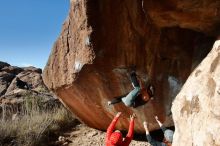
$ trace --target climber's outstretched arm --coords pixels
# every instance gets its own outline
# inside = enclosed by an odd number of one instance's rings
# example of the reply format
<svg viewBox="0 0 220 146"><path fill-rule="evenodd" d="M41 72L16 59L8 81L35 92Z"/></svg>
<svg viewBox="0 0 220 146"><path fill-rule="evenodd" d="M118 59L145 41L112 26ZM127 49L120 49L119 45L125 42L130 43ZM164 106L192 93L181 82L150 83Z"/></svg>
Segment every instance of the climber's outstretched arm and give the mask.
<svg viewBox="0 0 220 146"><path fill-rule="evenodd" d="M156 120L163 132L165 132L166 128L165 127L159 120L157 116L155 116L155 118Z"/></svg>
<svg viewBox="0 0 220 146"><path fill-rule="evenodd" d="M108 140L113 132L113 131L115 128L115 126L121 114L121 112L118 112L112 121L107 130L106 139Z"/></svg>
<svg viewBox="0 0 220 146"><path fill-rule="evenodd" d="M134 118L137 116L134 114L130 116L130 121L129 128L128 132L124 141L125 145L129 145L133 138L134 132Z"/></svg>

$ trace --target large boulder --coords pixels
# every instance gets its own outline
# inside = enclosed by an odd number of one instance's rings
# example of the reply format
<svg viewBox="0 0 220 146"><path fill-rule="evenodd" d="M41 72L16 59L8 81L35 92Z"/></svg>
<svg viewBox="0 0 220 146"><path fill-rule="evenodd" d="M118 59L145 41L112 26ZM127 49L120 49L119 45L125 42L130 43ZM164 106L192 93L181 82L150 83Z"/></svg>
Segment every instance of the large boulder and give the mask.
<svg viewBox="0 0 220 146"><path fill-rule="evenodd" d="M220 31L219 25L220 7L220 1L216 0L186 0L182 1L174 0L158 0L156 1L142 0L143 6L143 11L144 9L153 21L153 23L160 27L174 27L179 26L177 27L185 28L201 32L203 32L210 35L219 35Z"/></svg>
<svg viewBox="0 0 220 146"><path fill-rule="evenodd" d="M215 42L215 44L212 50L196 69L190 75L180 92L177 96L173 103L172 109L175 126L174 142L173 145L184 146L188 145L207 146L220 146L220 138L219 134L220 128L220 40Z"/></svg>
<svg viewBox="0 0 220 146"><path fill-rule="evenodd" d="M105 130L117 111L122 111L124 114L116 128L123 129L128 129L129 114L135 112L137 116L135 127L135 132L144 132L142 125L143 120L147 120L150 124L150 130L159 128L154 119L154 115L158 115L160 120L167 126L172 126L171 108L172 102L193 69L197 66L210 50L215 39L216 34L219 30L220 18L219 9L220 1L216 0L212 1L206 0L201 1L197 0L180 2L176 0L166 2L162 0L158 1L112 0L71 0L70 12L65 22L60 36L54 45L53 49L43 73L43 78L47 86L54 91L66 106L84 122L92 127ZM150 83L154 85L155 89L155 99L142 106L135 108L129 108L120 103L112 107L107 106L107 101L121 95L127 94L132 88L129 78L129 70L131 65L136 65L137 73L140 79L146 84ZM192 6L196 3L196 7Z"/></svg>

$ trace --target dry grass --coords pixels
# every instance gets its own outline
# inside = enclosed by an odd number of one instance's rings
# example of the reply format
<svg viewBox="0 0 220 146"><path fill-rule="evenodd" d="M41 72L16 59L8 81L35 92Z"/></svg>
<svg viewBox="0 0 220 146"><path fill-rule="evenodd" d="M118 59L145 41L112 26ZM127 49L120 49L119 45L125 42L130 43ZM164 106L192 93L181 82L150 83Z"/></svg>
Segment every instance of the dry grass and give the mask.
<svg viewBox="0 0 220 146"><path fill-rule="evenodd" d="M59 136L59 132L72 124L75 124L75 120L69 112L61 104L57 104L52 107L44 107L41 101L42 99L38 97L27 96L27 97L19 109L19 114L7 113L7 116L3 115L0 117L7 117L0 119L0 145L20 145L24 146L43 145L49 145L51 140L55 139ZM6 113L5 111L0 114Z"/></svg>

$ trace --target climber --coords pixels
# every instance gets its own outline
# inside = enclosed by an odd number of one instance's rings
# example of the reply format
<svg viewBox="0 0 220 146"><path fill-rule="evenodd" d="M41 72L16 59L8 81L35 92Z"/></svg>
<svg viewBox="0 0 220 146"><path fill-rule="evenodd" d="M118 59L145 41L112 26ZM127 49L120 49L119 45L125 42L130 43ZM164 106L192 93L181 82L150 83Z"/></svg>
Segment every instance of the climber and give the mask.
<svg viewBox="0 0 220 146"><path fill-rule="evenodd" d="M108 101L108 105L116 104L117 103L122 102L127 106L131 106L136 107L135 105L135 101L139 94L140 95L141 95L142 100L145 102L146 102L150 99L154 99L153 98L154 89L152 85L151 85L146 89L142 82L139 83L141 84L139 84L135 71L132 71L130 75L130 77L132 84L134 88L132 91L125 96L121 96L113 99L114 100Z"/></svg>
<svg viewBox="0 0 220 146"><path fill-rule="evenodd" d="M113 131L118 120L121 114L121 112L118 112L112 121L107 130L106 139L106 146L128 146L132 140L133 139L134 129L134 118L136 117L135 114L131 115L130 118L130 123L128 132L126 137L123 139L122 133L118 130Z"/></svg>
<svg viewBox="0 0 220 146"><path fill-rule="evenodd" d="M155 118L160 127L164 134L164 144L165 142L167 146L171 146L173 139L173 137L174 131L166 128L159 120L157 116L155 116Z"/></svg>
<svg viewBox="0 0 220 146"><path fill-rule="evenodd" d="M161 142L155 140L150 136L147 124L147 123L145 120L143 123L146 134L147 139L149 143L153 146L171 146L172 144L173 138L173 134L174 132L172 130L168 129L165 128L163 124L159 121L157 116L155 116L155 118L160 127L164 134L164 140L165 141Z"/></svg>
<svg viewBox="0 0 220 146"><path fill-rule="evenodd" d="M19 77L16 77L16 86L21 89L25 89L29 90L29 85L25 82L19 79Z"/></svg>

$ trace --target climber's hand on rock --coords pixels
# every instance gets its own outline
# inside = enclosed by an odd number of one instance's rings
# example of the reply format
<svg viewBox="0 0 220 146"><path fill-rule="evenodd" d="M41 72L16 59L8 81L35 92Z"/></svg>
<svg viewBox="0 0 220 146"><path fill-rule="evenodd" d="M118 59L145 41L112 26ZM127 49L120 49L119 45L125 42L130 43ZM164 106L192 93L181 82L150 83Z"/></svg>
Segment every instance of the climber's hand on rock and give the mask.
<svg viewBox="0 0 220 146"><path fill-rule="evenodd" d="M121 112L118 112L116 115L116 117L120 117L121 116Z"/></svg>
<svg viewBox="0 0 220 146"><path fill-rule="evenodd" d="M136 114L132 113L134 114L130 115L130 120L134 119L135 117L136 119Z"/></svg>
<svg viewBox="0 0 220 146"><path fill-rule="evenodd" d="M158 122L159 121L158 116L155 116L155 118Z"/></svg>
<svg viewBox="0 0 220 146"><path fill-rule="evenodd" d="M109 107L112 103L110 102L112 101L109 101L107 103Z"/></svg>
<svg viewBox="0 0 220 146"><path fill-rule="evenodd" d="M144 128L147 129L148 129L147 124L148 124L145 120L143 123Z"/></svg>

